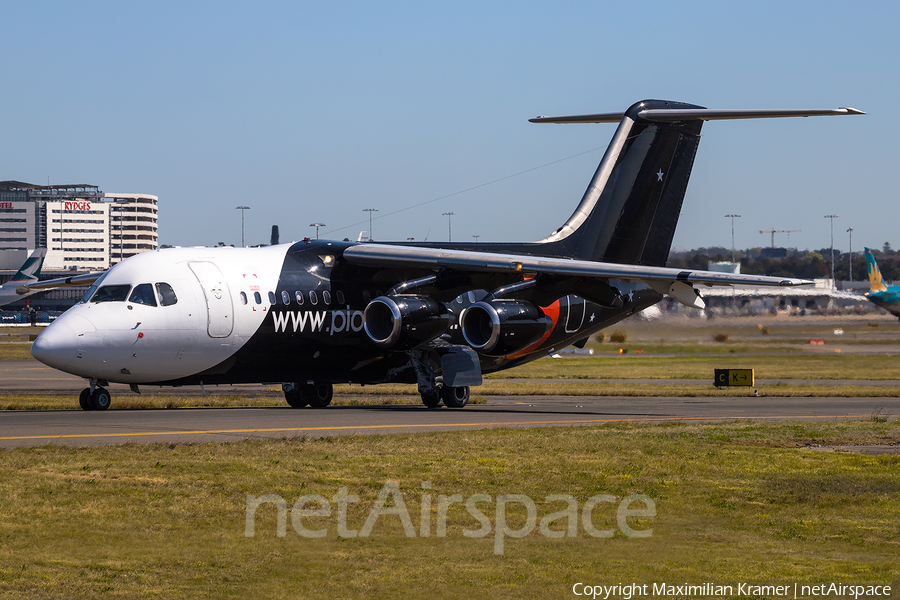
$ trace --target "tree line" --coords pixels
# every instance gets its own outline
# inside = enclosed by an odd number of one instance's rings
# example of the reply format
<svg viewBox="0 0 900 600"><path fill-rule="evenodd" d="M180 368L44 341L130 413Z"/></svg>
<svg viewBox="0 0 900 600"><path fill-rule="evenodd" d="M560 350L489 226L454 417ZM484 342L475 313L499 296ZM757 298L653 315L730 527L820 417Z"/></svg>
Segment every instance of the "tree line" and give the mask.
<svg viewBox="0 0 900 600"><path fill-rule="evenodd" d="M735 252L735 259L741 263L741 273L782 277L794 277L808 279L827 279L831 277L831 249L827 248L810 251L806 250L788 249L785 258L771 258L762 255L762 248L752 248ZM721 247L711 247L685 251L675 251L670 253L667 266L675 268L706 270L709 262L730 262L732 257L731 250ZM872 249L885 280L889 282L900 281L900 255L886 242L880 250ZM845 281L850 279L850 255L835 248L835 279ZM852 259L852 274L855 281L867 279L867 267L863 251L854 251Z"/></svg>

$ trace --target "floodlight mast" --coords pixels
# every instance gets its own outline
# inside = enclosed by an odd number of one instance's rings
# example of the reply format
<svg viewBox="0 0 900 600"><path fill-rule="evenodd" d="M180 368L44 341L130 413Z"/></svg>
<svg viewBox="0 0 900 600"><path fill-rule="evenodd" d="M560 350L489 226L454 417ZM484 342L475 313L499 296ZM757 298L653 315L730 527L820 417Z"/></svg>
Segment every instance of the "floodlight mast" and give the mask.
<svg viewBox="0 0 900 600"><path fill-rule="evenodd" d="M448 216L448 241L452 243L452 233L451 222L452 216L456 213L452 212L446 212L441 214L444 216Z"/></svg>
<svg viewBox="0 0 900 600"><path fill-rule="evenodd" d="M849 234L849 261L848 259L849 267L849 280L852 284L853 280L852 273L852 233L853 229L852 226L847 229L847 231Z"/></svg>
<svg viewBox="0 0 900 600"><path fill-rule="evenodd" d="M363 212L367 212L369 215L369 221L370 227L368 233L369 241L373 241L372 228L372 216L374 212L378 212L378 209L372 208L363 209Z"/></svg>
<svg viewBox="0 0 900 600"><path fill-rule="evenodd" d="M731 230L732 246L731 244L732 250L732 270L734 269L735 259L735 253L734 230L734 218L741 218L741 215L735 214L728 214L724 216L727 218L731 218Z"/></svg>
<svg viewBox="0 0 900 600"><path fill-rule="evenodd" d="M831 220L831 271L832 289L836 289L834 270L834 255L833 232L833 220L840 217L837 215L832 214L830 215L826 215L823 217Z"/></svg>
<svg viewBox="0 0 900 600"><path fill-rule="evenodd" d="M241 219L242 227L241 225L242 237L242 242L241 246L245 248L244 225L244 211L250 208L247 206L237 206L236 209L241 211Z"/></svg>

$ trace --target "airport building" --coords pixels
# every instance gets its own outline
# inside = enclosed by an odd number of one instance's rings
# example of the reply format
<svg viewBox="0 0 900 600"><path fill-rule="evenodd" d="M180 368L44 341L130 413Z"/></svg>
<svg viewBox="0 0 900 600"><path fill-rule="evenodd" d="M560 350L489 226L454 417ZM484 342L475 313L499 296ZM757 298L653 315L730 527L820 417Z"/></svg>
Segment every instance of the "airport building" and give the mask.
<svg viewBox="0 0 900 600"><path fill-rule="evenodd" d="M43 186L14 181L2 181L0 185L0 270L18 269L33 248L48 248L43 271L95 271L104 270L126 258L158 247L157 223L158 197L147 194L123 193L103 193L97 186L85 184Z"/></svg>

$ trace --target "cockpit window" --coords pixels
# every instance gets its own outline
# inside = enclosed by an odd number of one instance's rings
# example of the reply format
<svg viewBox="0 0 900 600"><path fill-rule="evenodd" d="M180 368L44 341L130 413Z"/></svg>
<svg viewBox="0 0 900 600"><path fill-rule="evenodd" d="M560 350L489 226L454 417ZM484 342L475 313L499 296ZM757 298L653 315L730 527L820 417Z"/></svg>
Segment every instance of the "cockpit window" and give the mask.
<svg viewBox="0 0 900 600"><path fill-rule="evenodd" d="M133 303L156 307L157 303L153 291L152 285L149 282L135 286L128 300Z"/></svg>
<svg viewBox="0 0 900 600"><path fill-rule="evenodd" d="M122 302L127 299L131 286L127 284L123 284L121 285L113 285L103 286L98 289L91 298L91 303L110 302Z"/></svg>
<svg viewBox="0 0 900 600"><path fill-rule="evenodd" d="M106 277L109 271L102 274L89 288L83 297L80 302L83 303L87 303L97 290L102 282Z"/></svg>
<svg viewBox="0 0 900 600"><path fill-rule="evenodd" d="M156 283L156 289L162 306L169 306L177 303L177 298L175 293L170 284L164 282Z"/></svg>

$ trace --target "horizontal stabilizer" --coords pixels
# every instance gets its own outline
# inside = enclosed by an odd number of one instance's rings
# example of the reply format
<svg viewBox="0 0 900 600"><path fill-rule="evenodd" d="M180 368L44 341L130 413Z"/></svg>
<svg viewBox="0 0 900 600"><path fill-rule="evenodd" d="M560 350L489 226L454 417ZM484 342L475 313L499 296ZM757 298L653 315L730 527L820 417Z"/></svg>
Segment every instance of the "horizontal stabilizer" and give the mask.
<svg viewBox="0 0 900 600"><path fill-rule="evenodd" d="M702 108L680 109L647 109L638 111L637 116L642 119L656 122L725 120L736 119L771 118L820 116L865 115L866 113L857 109L847 107L835 109L709 109ZM609 123L618 122L625 116L624 112L584 115L550 117L542 116L528 120L534 123Z"/></svg>

